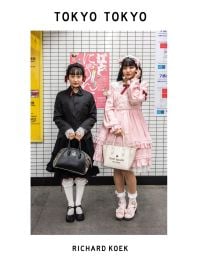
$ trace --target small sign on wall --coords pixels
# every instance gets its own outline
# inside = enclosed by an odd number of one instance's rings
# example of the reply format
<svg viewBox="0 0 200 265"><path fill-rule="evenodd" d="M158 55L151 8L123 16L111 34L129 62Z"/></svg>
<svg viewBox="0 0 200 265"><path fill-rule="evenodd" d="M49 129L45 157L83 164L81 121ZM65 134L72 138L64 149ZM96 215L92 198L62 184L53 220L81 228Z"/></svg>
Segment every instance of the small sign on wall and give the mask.
<svg viewBox="0 0 200 265"><path fill-rule="evenodd" d="M156 42L156 66L155 85L155 115L158 116L166 116L167 114L167 31L159 31L158 33L157 31Z"/></svg>

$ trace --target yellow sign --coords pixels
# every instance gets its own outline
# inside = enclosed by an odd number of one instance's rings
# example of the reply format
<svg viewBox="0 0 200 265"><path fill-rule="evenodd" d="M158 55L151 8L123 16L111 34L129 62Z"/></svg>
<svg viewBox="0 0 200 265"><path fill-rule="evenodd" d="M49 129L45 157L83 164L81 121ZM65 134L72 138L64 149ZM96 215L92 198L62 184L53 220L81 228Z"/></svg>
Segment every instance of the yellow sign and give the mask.
<svg viewBox="0 0 200 265"><path fill-rule="evenodd" d="M40 31L31 31L31 142L42 142L43 140L43 73L42 42L42 32Z"/></svg>

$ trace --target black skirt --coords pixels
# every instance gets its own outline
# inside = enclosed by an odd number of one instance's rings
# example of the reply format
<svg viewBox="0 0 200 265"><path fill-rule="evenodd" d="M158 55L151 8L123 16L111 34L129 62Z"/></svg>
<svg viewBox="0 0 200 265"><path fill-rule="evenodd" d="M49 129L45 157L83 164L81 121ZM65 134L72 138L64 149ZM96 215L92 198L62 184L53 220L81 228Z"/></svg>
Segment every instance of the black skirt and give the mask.
<svg viewBox="0 0 200 265"><path fill-rule="evenodd" d="M63 170L53 168L53 162L58 152L63 148L67 147L69 142L65 135L57 139L49 162L47 165L46 170L49 172L55 172L54 177L59 179L68 178L74 178L78 177L83 178L88 178L95 175L99 173L99 171L98 167L94 166L90 167L85 175L80 175ZM94 145L92 139L92 137L89 137L91 138L81 140L81 149L88 154L91 158L92 160L94 153ZM75 139L70 142L70 146L73 148L78 148L79 144L78 140Z"/></svg>

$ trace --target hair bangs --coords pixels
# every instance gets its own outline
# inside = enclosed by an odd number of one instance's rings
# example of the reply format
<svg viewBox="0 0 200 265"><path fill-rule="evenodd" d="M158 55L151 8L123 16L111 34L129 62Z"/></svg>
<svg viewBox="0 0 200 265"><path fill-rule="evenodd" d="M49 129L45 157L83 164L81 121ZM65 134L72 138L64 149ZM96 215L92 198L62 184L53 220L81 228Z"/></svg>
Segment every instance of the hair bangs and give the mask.
<svg viewBox="0 0 200 265"><path fill-rule="evenodd" d="M79 67L75 66L69 69L69 73L67 74L72 75L84 75L83 70Z"/></svg>
<svg viewBox="0 0 200 265"><path fill-rule="evenodd" d="M126 58L122 61L122 62L121 66L124 67L129 66L133 66L137 68L138 68L136 63L134 59L128 57Z"/></svg>

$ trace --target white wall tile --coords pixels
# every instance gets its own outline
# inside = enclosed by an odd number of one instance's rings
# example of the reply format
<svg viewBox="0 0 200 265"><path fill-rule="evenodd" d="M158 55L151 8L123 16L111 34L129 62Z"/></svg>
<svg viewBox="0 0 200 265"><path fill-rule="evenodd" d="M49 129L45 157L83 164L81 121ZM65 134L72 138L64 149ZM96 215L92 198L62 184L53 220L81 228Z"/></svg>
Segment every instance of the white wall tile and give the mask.
<svg viewBox="0 0 200 265"><path fill-rule="evenodd" d="M57 92L66 88L64 81L64 77L66 68L69 63L69 56L71 52L87 52L94 51L110 53L110 75L111 81L115 80L119 69L118 60L122 55L132 54L137 56L141 59L143 70L143 78L149 82L149 90L148 101L143 104L143 112L149 128L153 141L152 155L153 157L151 172L147 173L141 173L141 175L158 176L163 176L167 175L167 117L161 117L158 118L154 116L154 88L155 82L154 78L155 70L155 32L95 32L51 31L45 31L43 34L43 66L44 112L44 143L31 143L31 177L49 177L54 176L50 173L46 172L45 168L48 161L57 136L57 128L52 120L54 103ZM98 122L91 131L96 134L101 125L104 111L98 108ZM108 168L100 168L100 172L99 176L109 176L113 174L112 170Z"/></svg>

